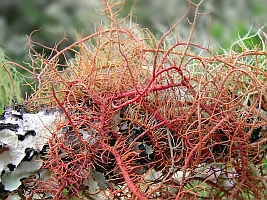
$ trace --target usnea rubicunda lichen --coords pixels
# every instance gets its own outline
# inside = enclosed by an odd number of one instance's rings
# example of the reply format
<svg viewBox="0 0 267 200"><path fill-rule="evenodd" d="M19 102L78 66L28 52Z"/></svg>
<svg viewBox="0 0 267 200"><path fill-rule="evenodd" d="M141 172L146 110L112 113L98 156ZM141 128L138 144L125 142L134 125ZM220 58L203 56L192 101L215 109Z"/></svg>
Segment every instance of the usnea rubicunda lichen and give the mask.
<svg viewBox="0 0 267 200"><path fill-rule="evenodd" d="M247 35L232 45L231 50L222 55L218 55L209 49L191 42L191 33L188 40L184 42L174 37L170 42L169 36L178 23L158 41L147 31L136 32L137 28L125 27L115 18L116 14L112 12L113 3L105 2L107 14L111 21L110 28L100 27L97 32L76 42L62 50L52 49L51 56L45 57L33 51L31 57L33 61L31 72L39 86L26 104L30 110L39 110L44 103L50 109L59 109L64 119L62 124L58 124L57 129L64 132L58 135L55 130L51 130L51 136L48 142L50 148L44 161L43 167L50 170L53 175L45 182L37 182L37 188L31 193L40 194L50 194L57 199L89 196L93 193L101 193L102 198L142 199L153 198L166 199L202 197L226 198L264 198L267 185L265 180L266 170L263 165L265 161L266 121L267 106L266 101L266 35L261 30L252 36ZM249 37L257 37L261 39L261 44L254 46L248 46ZM196 7L195 19L192 25L192 35L197 19L199 5L189 4ZM38 68L34 65L38 57ZM240 53L234 49L239 46Z"/></svg>

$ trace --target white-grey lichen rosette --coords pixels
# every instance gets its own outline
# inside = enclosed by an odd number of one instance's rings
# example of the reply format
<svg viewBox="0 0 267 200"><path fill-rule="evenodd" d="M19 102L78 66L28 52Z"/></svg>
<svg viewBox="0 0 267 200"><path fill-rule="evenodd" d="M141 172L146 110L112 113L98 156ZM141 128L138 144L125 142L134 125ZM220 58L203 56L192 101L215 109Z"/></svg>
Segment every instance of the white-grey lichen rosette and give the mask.
<svg viewBox="0 0 267 200"><path fill-rule="evenodd" d="M11 108L6 108L4 114L0 116L0 170L1 174L0 179L6 190L12 191L17 189L21 184L20 180L23 178L27 178L31 175L36 174L41 167L42 163L40 156L46 149L48 146L48 140L58 129L60 124L64 118L61 111L56 109L48 112L49 111L42 110L35 114L25 113L16 111Z"/></svg>

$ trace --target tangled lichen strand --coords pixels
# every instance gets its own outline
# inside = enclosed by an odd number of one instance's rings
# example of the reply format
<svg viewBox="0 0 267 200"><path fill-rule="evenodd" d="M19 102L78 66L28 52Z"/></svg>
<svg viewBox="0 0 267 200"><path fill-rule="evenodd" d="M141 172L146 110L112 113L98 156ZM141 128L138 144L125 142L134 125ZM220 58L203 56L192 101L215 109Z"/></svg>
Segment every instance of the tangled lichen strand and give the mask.
<svg viewBox="0 0 267 200"><path fill-rule="evenodd" d="M263 178L266 174L266 167L260 164L265 158L266 127L267 123L266 111L266 49L249 49L243 48L243 52L228 52L223 55L215 55L211 50L192 43L175 40L175 44L162 43L152 40L153 36L141 38L139 33L127 28L102 29L90 36L83 38L61 51L55 51L56 55L47 59L42 58L44 67L39 74L34 74L39 82L39 89L27 102L37 108L41 104L46 104L51 107L60 107L67 118L65 125L66 137L54 136L50 142L50 151L46 167L50 169L54 176L43 190L54 195L55 198L62 198L62 191L67 188L69 196L81 196L81 191L91 193L100 191L112 198L138 199L155 198L163 199L172 198L206 197L219 198L240 198L247 194L249 198L265 197L266 182ZM76 56L63 65L58 63L59 57L66 55L74 50ZM95 188L89 185L92 179L98 180ZM188 46L203 53L190 52ZM158 48L153 47L154 42ZM59 66L64 69L57 70Z"/></svg>
<svg viewBox="0 0 267 200"><path fill-rule="evenodd" d="M58 61L57 57L47 60L43 60L44 64L39 76L38 75L39 89L36 94L36 98L42 99L42 103L56 102L53 100L51 88L54 88L55 92L59 99L63 102L68 98L68 100L72 101L71 97L77 96L81 97L87 93L96 93L110 96L135 89L137 90L147 85L149 78L149 69L142 67L148 65L151 59L151 53L146 52L147 45L145 39L138 39L131 30L119 29L120 30L112 29L109 30L101 31L93 37L87 39L88 41L77 42L77 45L71 47L73 48L78 48L75 58L66 61L67 63L63 68L61 71L57 71ZM59 56L67 54L64 50Z"/></svg>

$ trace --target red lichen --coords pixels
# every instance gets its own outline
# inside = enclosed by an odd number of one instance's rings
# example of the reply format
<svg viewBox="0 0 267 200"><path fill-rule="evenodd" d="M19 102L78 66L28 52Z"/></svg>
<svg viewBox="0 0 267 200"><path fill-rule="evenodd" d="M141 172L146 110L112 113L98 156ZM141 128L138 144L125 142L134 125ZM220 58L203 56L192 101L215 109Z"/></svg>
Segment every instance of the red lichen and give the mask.
<svg viewBox="0 0 267 200"><path fill-rule="evenodd" d="M39 74L34 66L31 72L39 86L28 102L29 106L36 110L43 104L53 108L61 108L67 119L63 127L68 127L71 134L75 136L72 142L71 137L55 135L51 138L50 149L44 167L52 171L53 176L34 191L50 192L56 199L69 198L76 196L81 198L81 191L91 192L88 187L88 181L92 176L92 169L104 173L107 183L106 187L109 192L109 198L144 199L156 198L165 199L190 199L207 196L214 198L240 198L249 193L256 197L264 197L265 180L261 180L265 176L266 170L256 170L264 157L265 150L261 148L266 139L266 134L259 140L251 140L251 136L256 128L266 125L266 119L261 110L265 106L266 83L267 73L256 63L257 57L267 54L263 51L257 50L231 54L215 55L210 49L191 43L190 39L194 29L200 4L196 5L190 2L190 6L195 6L196 14L188 41L184 42L176 40L174 44L168 46L166 40L178 23L165 34L160 41L156 41L151 33L140 30L138 34L133 28L124 28L117 20L112 12L113 4L104 1L111 21L111 27L107 29L100 28L96 33L81 39L60 51L54 47L50 56L46 58L34 51L32 57L42 62ZM212 179L207 174L203 173L203 165L207 165L220 163L222 176ZM155 180L147 181L145 177L153 169L162 172ZM59 63L60 57L64 57L70 52L76 55L70 60L65 60L65 64ZM143 149L147 145L153 149L153 159L148 158ZM255 58L255 66L244 61L250 58ZM82 129L91 139L90 143L81 133ZM251 101L249 107L245 101L247 97ZM182 172L181 177L175 178L176 174ZM232 185L228 187L226 181L231 181ZM67 188L68 195L62 193ZM37 60L33 59L33 67ZM196 50L190 52L190 48Z"/></svg>

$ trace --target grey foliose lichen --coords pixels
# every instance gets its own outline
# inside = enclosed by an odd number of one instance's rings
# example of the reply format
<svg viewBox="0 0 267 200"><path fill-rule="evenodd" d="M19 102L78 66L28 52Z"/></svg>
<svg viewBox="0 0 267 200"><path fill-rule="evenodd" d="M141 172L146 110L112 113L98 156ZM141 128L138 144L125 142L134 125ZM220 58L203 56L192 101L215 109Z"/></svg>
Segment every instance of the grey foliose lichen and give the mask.
<svg viewBox="0 0 267 200"><path fill-rule="evenodd" d="M42 110L35 114L19 112L10 108L6 108L4 113L0 117L0 174L1 172L0 181L4 186L5 190L12 191L17 189L21 184L20 180L27 178L31 175L37 175L42 165L40 155L44 153L48 146L48 140L51 138L52 134L57 132L60 123L64 118L60 110L55 110L49 112L44 110Z"/></svg>

